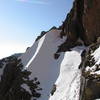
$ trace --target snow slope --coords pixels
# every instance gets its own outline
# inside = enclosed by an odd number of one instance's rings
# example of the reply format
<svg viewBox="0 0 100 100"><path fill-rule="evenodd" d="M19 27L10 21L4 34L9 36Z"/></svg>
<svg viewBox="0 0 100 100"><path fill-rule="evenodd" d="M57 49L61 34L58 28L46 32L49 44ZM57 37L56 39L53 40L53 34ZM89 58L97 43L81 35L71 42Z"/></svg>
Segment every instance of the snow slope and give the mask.
<svg viewBox="0 0 100 100"><path fill-rule="evenodd" d="M81 52L83 51L84 47L77 47L72 49L72 51L63 53L62 52L58 60L56 60L54 59L54 55L56 52L58 48L58 46L64 42L66 38L64 37L62 40L60 37L60 32L62 31L55 29L53 29L47 33L38 41L34 43L32 47L28 50L20 57L25 68L26 69L31 72L30 79L34 79L34 77L37 77L40 82L40 86L42 89L41 93L41 97L38 99L37 100L74 100L78 100L79 96L80 82L80 71L78 68L81 62ZM56 84L57 87L55 92L53 96L50 95L50 93L54 84ZM24 84L23 87L24 88L28 91L29 91L29 88L24 87Z"/></svg>
<svg viewBox="0 0 100 100"><path fill-rule="evenodd" d="M60 74L55 84L56 84L57 88L56 91L53 96L52 97L51 95L49 100L79 100L80 83L81 73L79 69L78 68L79 64L80 66L81 61L81 57L80 55L84 48L85 47L77 47L73 49L72 50L71 52L67 52L64 54L64 58L61 63L60 70Z"/></svg>

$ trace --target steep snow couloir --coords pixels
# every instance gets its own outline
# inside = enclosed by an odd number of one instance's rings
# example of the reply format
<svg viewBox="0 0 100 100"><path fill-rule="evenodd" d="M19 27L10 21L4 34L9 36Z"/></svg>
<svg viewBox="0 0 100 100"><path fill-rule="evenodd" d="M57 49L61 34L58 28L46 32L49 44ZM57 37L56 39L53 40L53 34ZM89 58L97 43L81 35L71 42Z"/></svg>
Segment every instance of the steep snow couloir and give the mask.
<svg viewBox="0 0 100 100"><path fill-rule="evenodd" d="M70 51L68 51L64 53L60 53L60 57L58 59L54 59L54 55L56 52L58 48L58 46L62 44L66 39L66 37L65 36L62 40L60 37L60 32L62 31L55 29L53 29L45 34L42 38L34 43L32 47L27 50L21 57L22 61L23 64L25 69L31 72L30 78L31 80L35 78L33 77L37 77L40 83L40 87L42 88L41 93L41 97L37 99L40 100L74 100L78 100L79 96L80 86L80 77L81 73L79 69L78 68L81 62L81 53L84 49L84 47L80 46L78 46L74 48ZM50 94L54 85L55 85L55 92L52 94ZM29 90L29 88L23 86L23 89L24 87L28 92Z"/></svg>

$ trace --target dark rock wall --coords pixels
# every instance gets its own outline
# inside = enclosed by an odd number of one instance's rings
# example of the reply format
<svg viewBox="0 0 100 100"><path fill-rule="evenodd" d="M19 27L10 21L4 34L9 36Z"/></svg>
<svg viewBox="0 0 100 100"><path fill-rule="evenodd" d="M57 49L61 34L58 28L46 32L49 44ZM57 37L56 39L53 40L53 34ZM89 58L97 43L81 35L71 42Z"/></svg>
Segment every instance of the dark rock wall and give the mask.
<svg viewBox="0 0 100 100"><path fill-rule="evenodd" d="M89 71L86 71L87 66L91 67L90 68L94 66L95 66L95 68L94 72L99 71L100 69L100 64L96 64L96 62L92 54L94 53L97 48L99 48L100 44L99 42L97 42L89 46L88 50L84 52L82 53L84 53L82 57L82 62L80 68L82 72L81 79L80 98L79 100L93 100L100 99L100 75L95 74L91 74L91 73L90 69Z"/></svg>
<svg viewBox="0 0 100 100"><path fill-rule="evenodd" d="M67 35L68 39L67 37L67 42L69 41L74 42L78 40L78 38L82 38L80 39L83 40L85 45L89 45L97 40L95 39L100 36L100 0L75 0L73 4L73 7L70 12L67 16L64 22L63 22L61 35L63 35L61 36Z"/></svg>
<svg viewBox="0 0 100 100"><path fill-rule="evenodd" d="M95 41L95 40L99 35L100 37L100 0L84 0L84 8L83 23L84 27L86 36L87 38L87 42L88 40L89 44Z"/></svg>

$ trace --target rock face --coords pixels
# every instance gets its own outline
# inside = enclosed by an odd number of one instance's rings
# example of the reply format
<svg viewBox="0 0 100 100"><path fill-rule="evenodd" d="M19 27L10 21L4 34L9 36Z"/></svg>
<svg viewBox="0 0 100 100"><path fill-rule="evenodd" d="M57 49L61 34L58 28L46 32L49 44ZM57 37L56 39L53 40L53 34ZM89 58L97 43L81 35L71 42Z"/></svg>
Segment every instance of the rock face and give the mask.
<svg viewBox="0 0 100 100"><path fill-rule="evenodd" d="M83 40L85 45L89 45L94 42L95 42L98 36L100 36L100 0L75 0L73 4L73 7L70 12L67 16L64 22L63 21L62 29L63 31L61 33L62 36L67 35L68 39L67 38L67 42L69 41L74 43L75 42L80 38L82 40Z"/></svg>
<svg viewBox="0 0 100 100"><path fill-rule="evenodd" d="M100 0L84 0L84 8L83 23L84 27L86 36L87 38L87 42L89 42L89 44L93 43L96 39L96 38L100 36Z"/></svg>
<svg viewBox="0 0 100 100"><path fill-rule="evenodd" d="M82 74L81 77L82 77L81 80L81 87L80 92L81 90L80 95L80 100L95 100L100 98L100 54L99 56L100 52L100 43L97 42L97 43L91 45L87 51L85 51L83 56L82 57L83 59L81 65Z"/></svg>

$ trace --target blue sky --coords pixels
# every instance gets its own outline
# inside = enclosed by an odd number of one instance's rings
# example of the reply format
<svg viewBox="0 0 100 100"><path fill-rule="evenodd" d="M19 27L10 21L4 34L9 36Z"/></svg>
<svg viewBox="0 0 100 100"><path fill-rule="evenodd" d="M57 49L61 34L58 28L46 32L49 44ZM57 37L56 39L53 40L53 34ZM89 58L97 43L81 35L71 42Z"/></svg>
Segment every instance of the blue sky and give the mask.
<svg viewBox="0 0 100 100"><path fill-rule="evenodd" d="M73 0L0 0L0 58L11 55L11 54L19 52L24 52L27 47L32 45L34 40L35 40L36 36L40 34L41 31L45 31L49 30L52 26L57 26L61 25L62 22L65 18L70 9L71 9Z"/></svg>

